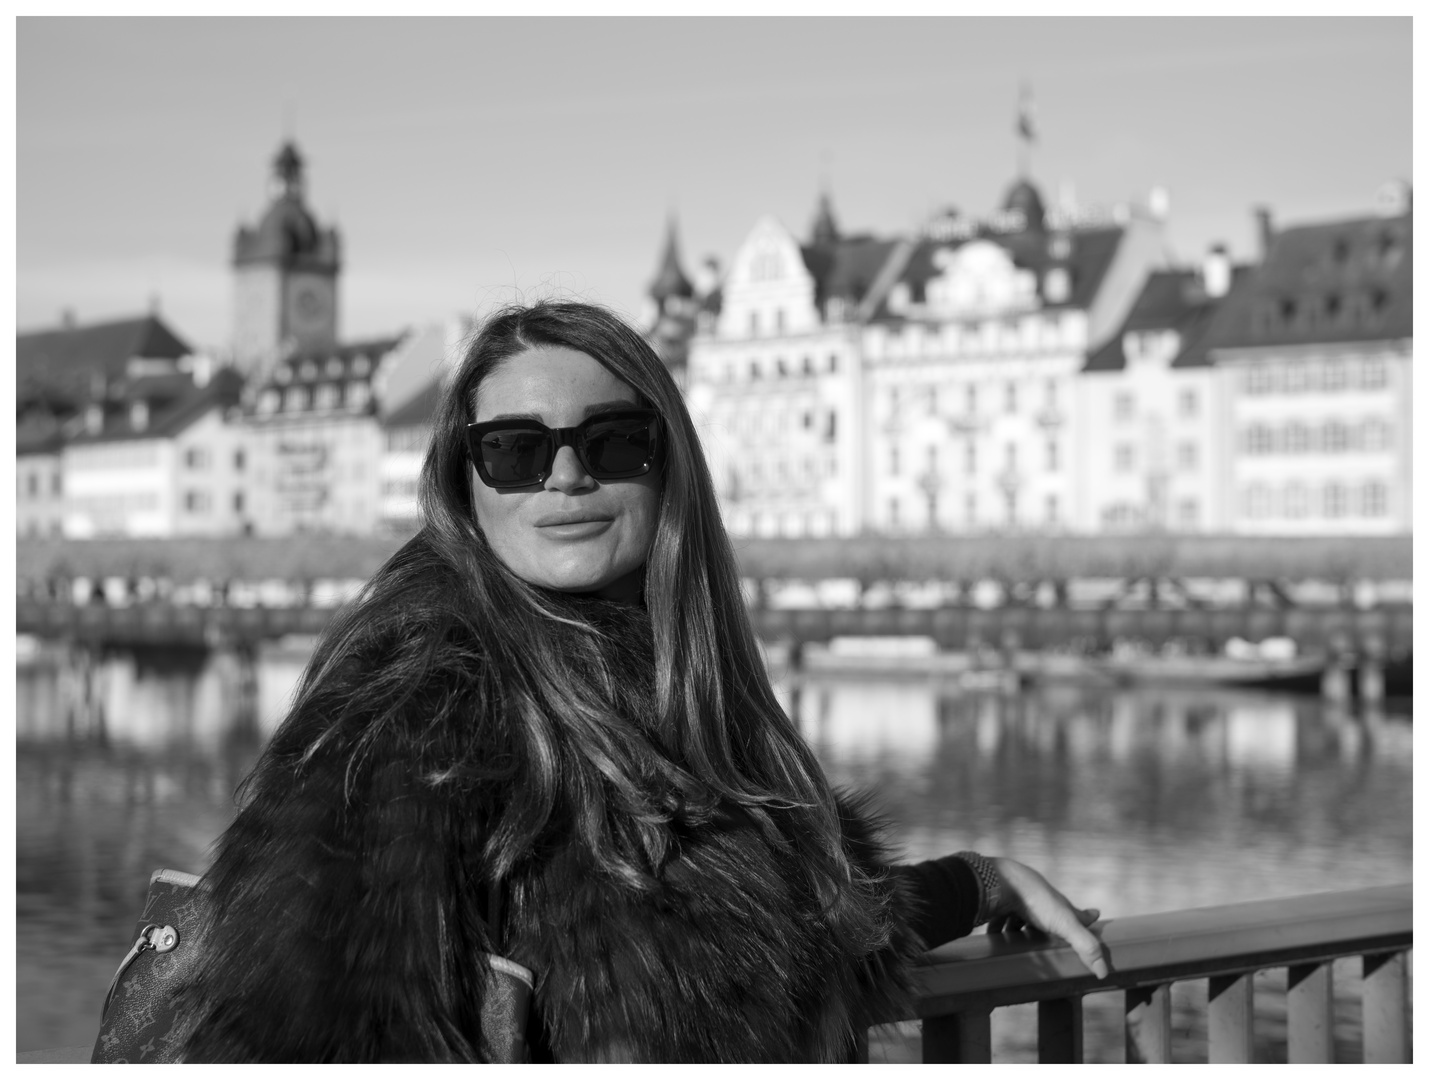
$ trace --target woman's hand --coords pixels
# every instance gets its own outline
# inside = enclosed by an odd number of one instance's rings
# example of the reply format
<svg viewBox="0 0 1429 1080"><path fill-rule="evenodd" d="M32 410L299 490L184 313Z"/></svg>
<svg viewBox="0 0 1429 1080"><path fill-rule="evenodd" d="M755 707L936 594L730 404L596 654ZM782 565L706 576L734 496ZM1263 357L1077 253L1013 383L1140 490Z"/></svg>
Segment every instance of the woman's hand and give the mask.
<svg viewBox="0 0 1429 1080"><path fill-rule="evenodd" d="M1086 928L1100 918L1098 909L1077 909L1037 871L1012 859L996 857L991 860L1001 879L1001 902L988 923L988 933L1013 932L1030 929L1055 936L1067 942L1087 967L1099 978L1106 978L1108 971L1101 942Z"/></svg>

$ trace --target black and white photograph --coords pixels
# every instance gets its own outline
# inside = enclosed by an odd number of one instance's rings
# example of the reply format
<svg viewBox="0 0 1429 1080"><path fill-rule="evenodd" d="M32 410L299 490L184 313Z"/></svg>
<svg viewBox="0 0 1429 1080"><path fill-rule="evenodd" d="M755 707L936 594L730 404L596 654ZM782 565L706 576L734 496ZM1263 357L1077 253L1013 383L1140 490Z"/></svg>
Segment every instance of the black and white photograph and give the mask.
<svg viewBox="0 0 1429 1080"><path fill-rule="evenodd" d="M15 1060L20 1063L1018 1064L1412 1062L1413 22L1409 15L978 15L695 6L687 13L487 13L15 16Z"/></svg>

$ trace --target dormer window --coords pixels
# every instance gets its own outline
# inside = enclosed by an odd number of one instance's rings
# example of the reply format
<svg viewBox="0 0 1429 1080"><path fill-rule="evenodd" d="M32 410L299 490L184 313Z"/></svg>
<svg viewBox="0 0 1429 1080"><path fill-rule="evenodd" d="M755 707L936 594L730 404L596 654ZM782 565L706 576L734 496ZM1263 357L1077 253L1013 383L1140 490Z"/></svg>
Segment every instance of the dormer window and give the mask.
<svg viewBox="0 0 1429 1080"><path fill-rule="evenodd" d="M274 379L279 385L284 385L290 382L292 378L292 371L289 365L285 364L281 364L274 370Z"/></svg>
<svg viewBox="0 0 1429 1080"><path fill-rule="evenodd" d="M300 412L306 410L308 403L308 392L305 387L294 386L287 389L284 396L284 410L290 412Z"/></svg>
<svg viewBox="0 0 1429 1080"><path fill-rule="evenodd" d="M327 360L325 371L328 377L333 378L340 378L343 374L343 361L338 357L332 357Z"/></svg>
<svg viewBox="0 0 1429 1080"><path fill-rule="evenodd" d="M346 404L351 408L363 408L370 399L370 388L366 382L349 382L346 387Z"/></svg>
<svg viewBox="0 0 1429 1080"><path fill-rule="evenodd" d="M368 356L364 354L358 354L352 361L351 367L352 375L360 377L365 376L371 371L371 362Z"/></svg>
<svg viewBox="0 0 1429 1080"><path fill-rule="evenodd" d="M1044 279L1044 297L1047 302L1055 304L1066 302L1070 295L1070 275L1064 267L1053 267L1048 270Z"/></svg>
<svg viewBox="0 0 1429 1080"><path fill-rule="evenodd" d="M311 360L306 360L301 365L299 371L299 377L305 381L309 381L315 379L318 373L317 366L315 362Z"/></svg>
<svg viewBox="0 0 1429 1080"><path fill-rule="evenodd" d="M325 383L316 388L315 405L317 409L328 410L335 408L338 404L339 390L335 384Z"/></svg>
<svg viewBox="0 0 1429 1080"><path fill-rule="evenodd" d="M267 388L260 394L257 404L257 411L264 415L277 412L281 404L281 393L277 389Z"/></svg>

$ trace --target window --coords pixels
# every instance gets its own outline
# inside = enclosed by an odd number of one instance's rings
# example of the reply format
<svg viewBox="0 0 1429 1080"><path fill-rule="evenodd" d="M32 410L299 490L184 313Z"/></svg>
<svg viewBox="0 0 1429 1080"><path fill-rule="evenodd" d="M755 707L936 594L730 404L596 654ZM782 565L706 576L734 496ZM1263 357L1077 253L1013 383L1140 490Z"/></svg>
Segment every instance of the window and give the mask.
<svg viewBox="0 0 1429 1080"><path fill-rule="evenodd" d="M1367 451L1382 451L1390 448L1391 440L1391 431L1389 425L1378 419L1372 418L1363 422L1362 426L1361 437L1363 449Z"/></svg>
<svg viewBox="0 0 1429 1080"><path fill-rule="evenodd" d="M245 499L242 491L234 492L232 503L234 513L241 514L244 510Z"/></svg>
<svg viewBox="0 0 1429 1080"><path fill-rule="evenodd" d="M1257 423L1249 426L1244 433L1244 443L1245 451L1249 454L1268 454L1274 451L1274 433L1269 427L1263 424Z"/></svg>
<svg viewBox="0 0 1429 1080"><path fill-rule="evenodd" d="M1133 394L1127 392L1120 392L1114 398L1114 416L1116 420L1123 421L1131 419L1134 414L1135 403Z"/></svg>
<svg viewBox="0 0 1429 1080"><path fill-rule="evenodd" d="M802 359L802 372L806 375L812 375L814 371L813 357L806 355Z"/></svg>
<svg viewBox="0 0 1429 1080"><path fill-rule="evenodd" d="M938 466L938 446L934 444L927 445L927 465L929 473L936 473Z"/></svg>
<svg viewBox="0 0 1429 1080"><path fill-rule="evenodd" d="M1364 484L1362 491L1362 512L1365 517L1381 517L1387 514L1387 488L1385 484L1379 481L1369 481Z"/></svg>
<svg viewBox="0 0 1429 1080"><path fill-rule="evenodd" d="M1117 472L1129 472L1133 470L1135 455L1134 448L1130 443L1121 443L1116 446L1114 452L1114 465Z"/></svg>
<svg viewBox="0 0 1429 1080"><path fill-rule="evenodd" d="M1055 410L1057 406L1057 382L1052 379L1048 379L1045 384L1045 402L1046 408L1050 411Z"/></svg>
<svg viewBox="0 0 1429 1080"><path fill-rule="evenodd" d="M1048 472L1056 473L1059 468L1059 445L1055 439L1049 439L1046 444L1046 468Z"/></svg>
<svg viewBox="0 0 1429 1080"><path fill-rule="evenodd" d="M1383 357L1373 356L1365 358L1361 371L1362 381L1362 388L1367 390L1384 388L1387 383L1387 368Z"/></svg>
<svg viewBox="0 0 1429 1080"><path fill-rule="evenodd" d="M1059 509L1058 497L1054 494L1048 494L1045 503L1046 508L1045 519L1048 524L1054 524L1058 523Z"/></svg>
<svg viewBox="0 0 1429 1080"><path fill-rule="evenodd" d="M201 447L189 447L184 454L184 461L186 468L193 470L203 470L208 468L210 460L208 449Z"/></svg>
<svg viewBox="0 0 1429 1080"><path fill-rule="evenodd" d="M1268 517L1270 510L1270 492L1264 484L1257 482L1248 486L1244 495L1244 508L1247 517L1254 519Z"/></svg>
<svg viewBox="0 0 1429 1080"><path fill-rule="evenodd" d="M1018 515L1018 496L1016 490L1009 490L1005 492L1006 512L1006 521L1009 526L1016 524Z"/></svg>
<svg viewBox="0 0 1429 1080"><path fill-rule="evenodd" d="M315 361L311 360L307 360L302 362L299 369L299 377L304 380L312 380L316 378L318 369Z"/></svg>
<svg viewBox="0 0 1429 1080"><path fill-rule="evenodd" d="M748 332L749 336L754 337L758 336L759 330L759 320L757 311L750 311L748 319Z"/></svg>
<svg viewBox="0 0 1429 1080"><path fill-rule="evenodd" d="M1177 467L1182 471L1195 471L1198 466L1198 447L1195 442L1183 441L1177 445Z"/></svg>
<svg viewBox="0 0 1429 1080"><path fill-rule="evenodd" d="M1184 418L1191 418L1197 416L1199 409L1199 398L1196 389L1182 389L1178 396L1178 407L1179 415Z"/></svg>
<svg viewBox="0 0 1429 1080"><path fill-rule="evenodd" d="M775 331L779 334L783 333L785 326L784 309L776 309L775 314ZM781 369L781 374L783 373Z"/></svg>
<svg viewBox="0 0 1429 1080"><path fill-rule="evenodd" d="M233 463L234 470L240 472L244 471L246 460L244 448L238 448L234 450Z"/></svg>
<svg viewBox="0 0 1429 1080"><path fill-rule="evenodd" d="M1252 395L1269 393L1273 390L1274 374L1269 365L1257 364L1247 368L1245 375L1245 389L1247 393Z"/></svg>
<svg viewBox="0 0 1429 1080"><path fill-rule="evenodd" d="M1288 518L1303 518L1308 514L1309 506L1309 496L1308 491L1303 483L1296 481L1287 485L1284 492L1284 515Z"/></svg>
<svg viewBox="0 0 1429 1080"><path fill-rule="evenodd" d="M1323 506L1324 516L1328 518L1341 518L1347 514L1347 495L1345 487L1341 483L1332 481L1326 484L1323 489Z"/></svg>
<svg viewBox="0 0 1429 1080"><path fill-rule="evenodd" d="M896 528L899 524L900 505L898 498L894 497L889 499L888 504L888 517L889 525Z"/></svg>
<svg viewBox="0 0 1429 1080"><path fill-rule="evenodd" d="M977 410L977 386L969 384L966 389L966 411L970 414L975 414Z"/></svg>
<svg viewBox="0 0 1429 1080"><path fill-rule="evenodd" d="M307 407L308 399L308 390L304 387L294 386L287 389L284 396L284 407L286 411L295 412L303 411Z"/></svg>
<svg viewBox="0 0 1429 1080"><path fill-rule="evenodd" d="M807 410L803 413L802 420L802 425L805 430L811 430L814 424L814 414L812 410Z"/></svg>
<svg viewBox="0 0 1429 1080"><path fill-rule="evenodd" d="M281 403L281 394L278 390L270 388L264 390L259 397L257 411L261 414L269 414L277 411Z"/></svg>
<svg viewBox="0 0 1429 1080"><path fill-rule="evenodd" d="M186 511L193 513L206 513L210 508L211 502L209 492L190 490L185 493L184 502Z"/></svg>
<svg viewBox="0 0 1429 1080"><path fill-rule="evenodd" d="M890 447L889 460L889 474L896 477L899 473L899 466L900 464L898 447L895 445Z"/></svg>
<svg viewBox="0 0 1429 1080"><path fill-rule="evenodd" d="M28 495L32 497L38 497L40 485L39 482L39 476L32 472L27 478L26 490Z"/></svg>
<svg viewBox="0 0 1429 1080"><path fill-rule="evenodd" d="M328 382L317 387L315 395L315 404L317 409L329 410L337 407L339 396L339 388L335 385Z"/></svg>
<svg viewBox="0 0 1429 1080"><path fill-rule="evenodd" d="M1322 372L1322 386L1325 391L1332 392L1344 389L1347 381L1345 364L1342 360L1332 359L1324 364Z"/></svg>
<svg viewBox="0 0 1429 1080"><path fill-rule="evenodd" d="M751 360L749 363L749 374L751 380L758 380L761 376L760 366L757 360Z"/></svg>
<svg viewBox="0 0 1429 1080"><path fill-rule="evenodd" d="M1298 421L1293 421L1286 425L1284 433L1284 449L1286 453L1303 453L1309 451L1311 439L1309 427Z"/></svg>
<svg viewBox="0 0 1429 1080"><path fill-rule="evenodd" d="M831 353L828 358L828 372L833 373L837 371L838 367L838 355Z"/></svg>
<svg viewBox="0 0 1429 1080"><path fill-rule="evenodd" d="M369 384L362 382L352 382L347 385L346 392L346 402L349 408L361 408L367 404L370 399L370 389Z"/></svg>
<svg viewBox="0 0 1429 1080"><path fill-rule="evenodd" d="M1013 443L1007 443L1005 446L1005 464L1008 471L1012 471L1016 469L1017 463L1017 446Z"/></svg>
<svg viewBox="0 0 1429 1080"><path fill-rule="evenodd" d="M936 416L938 411L938 392L936 386L930 386L927 395L927 412L929 416Z"/></svg>
<svg viewBox="0 0 1429 1080"><path fill-rule="evenodd" d="M964 512L965 524L969 527L975 526L977 515L977 498L975 493L966 493L964 500Z"/></svg>
<svg viewBox="0 0 1429 1080"><path fill-rule="evenodd" d="M965 445L965 453L964 460L965 472L970 474L976 472L977 462L976 443L970 440Z"/></svg>
<svg viewBox="0 0 1429 1080"><path fill-rule="evenodd" d="M1195 528L1199 523L1199 505L1197 500L1193 498L1185 498L1178 501L1177 512L1178 525L1183 528Z"/></svg>
<svg viewBox="0 0 1429 1080"><path fill-rule="evenodd" d="M776 359L775 365L778 376L783 377L787 377L788 373L788 369L784 358L780 357Z"/></svg>
<svg viewBox="0 0 1429 1080"><path fill-rule="evenodd" d="M1326 422L1322 429L1322 444L1325 452L1336 453L1348 450L1349 434L1347 426L1339 421L1332 420Z"/></svg>
<svg viewBox="0 0 1429 1080"><path fill-rule="evenodd" d="M831 442L835 441L837 433L837 414L831 410L828 414L827 419L825 435L825 440Z"/></svg>
<svg viewBox="0 0 1429 1080"><path fill-rule="evenodd" d="M352 362L351 370L353 375L359 377L367 375L371 369L371 363L368 357L364 354L359 354Z"/></svg>
<svg viewBox="0 0 1429 1080"><path fill-rule="evenodd" d="M52 474L52 482L51 486L52 494L57 496L62 494L62 475L58 472Z"/></svg>
<svg viewBox="0 0 1429 1080"><path fill-rule="evenodd" d="M1013 414L1017 412L1017 385L1011 381L1006 384L1006 413Z"/></svg>
<svg viewBox="0 0 1429 1080"><path fill-rule="evenodd" d="M343 373L343 361L338 357L335 356L328 359L325 366L325 371L328 377L333 378L341 378Z"/></svg>
<svg viewBox="0 0 1429 1080"><path fill-rule="evenodd" d="M1308 386L1307 367L1303 362L1291 361L1285 365L1285 391L1290 392L1303 392Z"/></svg>

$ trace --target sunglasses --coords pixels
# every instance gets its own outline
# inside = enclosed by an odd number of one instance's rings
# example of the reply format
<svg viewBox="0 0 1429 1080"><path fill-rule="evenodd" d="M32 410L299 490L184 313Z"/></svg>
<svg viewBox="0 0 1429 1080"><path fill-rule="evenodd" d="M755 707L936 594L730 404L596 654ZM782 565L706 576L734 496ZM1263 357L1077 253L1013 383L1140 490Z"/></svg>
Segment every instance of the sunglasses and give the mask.
<svg viewBox="0 0 1429 1080"><path fill-rule="evenodd" d="M585 471L597 481L623 479L645 474L652 468L660 449L662 426L657 411L645 407L596 414L576 426L552 429L534 420L498 420L467 424L467 450L478 475L485 485L498 490L526 488L546 482L560 447L571 446Z"/></svg>

